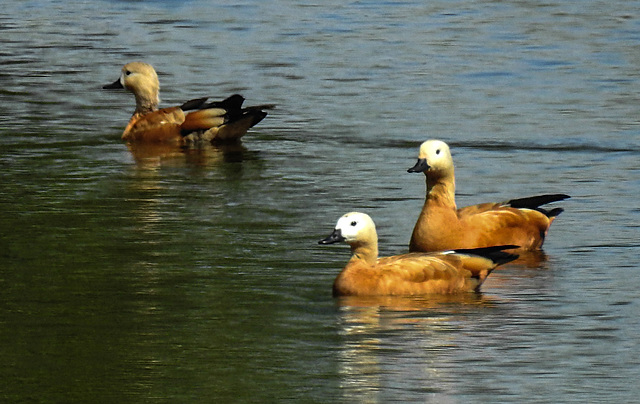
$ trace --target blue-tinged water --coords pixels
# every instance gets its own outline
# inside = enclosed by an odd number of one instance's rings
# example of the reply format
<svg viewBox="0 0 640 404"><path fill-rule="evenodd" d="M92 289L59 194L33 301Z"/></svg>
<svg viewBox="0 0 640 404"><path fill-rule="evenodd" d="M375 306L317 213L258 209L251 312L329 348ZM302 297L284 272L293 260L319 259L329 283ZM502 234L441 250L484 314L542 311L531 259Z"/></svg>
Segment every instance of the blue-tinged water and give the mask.
<svg viewBox="0 0 640 404"><path fill-rule="evenodd" d="M0 13L0 342L0 398L7 402L431 402L436 403L537 402L633 402L638 400L640 312L640 205L640 3L633 1L413 1L293 2L161 1L23 1L4 4ZM383 256L404 252L424 198L424 176L405 172L414 164L421 141L439 137L452 145L459 206L546 193L571 194L545 242L544 255L495 270L478 295L422 298L333 299L330 286L349 256L347 246L318 246L317 241L331 232L339 215L356 209L370 214L376 222ZM221 99L237 91L251 104L277 103L277 109L247 134L241 147L165 151L130 149L119 137L134 107L131 95L100 90L117 78L123 63L142 59L158 68L165 107L203 96Z"/></svg>

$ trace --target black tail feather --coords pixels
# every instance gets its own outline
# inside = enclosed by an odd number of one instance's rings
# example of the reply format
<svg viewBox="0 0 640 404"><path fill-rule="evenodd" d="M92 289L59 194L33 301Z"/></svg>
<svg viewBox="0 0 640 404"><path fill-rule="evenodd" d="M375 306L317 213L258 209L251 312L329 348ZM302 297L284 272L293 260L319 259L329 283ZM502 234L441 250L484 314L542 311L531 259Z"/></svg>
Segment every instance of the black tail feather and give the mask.
<svg viewBox="0 0 640 404"><path fill-rule="evenodd" d="M225 109L228 111L239 111L242 107L243 102L245 101L244 97L238 94L234 94L221 101L215 101L205 105L201 108L220 108Z"/></svg>
<svg viewBox="0 0 640 404"><path fill-rule="evenodd" d="M452 250L457 253L480 256L491 260L495 263L499 265L507 263L517 259L519 255L506 252L502 250L511 249L515 249L520 247L516 245L501 245L499 246L495 246L478 248L468 249L460 249Z"/></svg>
<svg viewBox="0 0 640 404"><path fill-rule="evenodd" d="M244 100L242 96L238 94L235 94L221 101L215 101L205 104L209 97L206 97L190 100L181 105L180 108L185 111L190 110L200 109L215 108L219 108L227 110L231 110L240 111Z"/></svg>
<svg viewBox="0 0 640 404"><path fill-rule="evenodd" d="M201 108L208 98L209 97L204 97L198 99L190 100L181 105L180 108L184 111L199 109Z"/></svg>
<svg viewBox="0 0 640 404"><path fill-rule="evenodd" d="M562 208L555 208L551 210L547 212L548 211L543 212L549 217L555 217L562 213L565 210Z"/></svg>
<svg viewBox="0 0 640 404"><path fill-rule="evenodd" d="M558 201L564 200L570 198L570 196L565 194L547 194L545 195L541 195L530 197L523 198L513 199L505 203L506 206L510 206L514 208L518 208L535 209L542 205Z"/></svg>
<svg viewBox="0 0 640 404"><path fill-rule="evenodd" d="M182 104L180 108L184 111L200 109L217 108L225 109L230 120L235 120L247 115L265 115L256 121L256 124L266 116L263 110L272 109L276 108L275 104L266 104L242 108L245 98L238 94L234 94L221 101L215 101L208 103L204 103L209 99L206 97L190 100Z"/></svg>
<svg viewBox="0 0 640 404"><path fill-rule="evenodd" d="M252 128L254 126L261 121L267 116L267 113L263 111L259 110L255 110L257 111L251 111L251 115L253 115L254 119L252 125L251 124Z"/></svg>

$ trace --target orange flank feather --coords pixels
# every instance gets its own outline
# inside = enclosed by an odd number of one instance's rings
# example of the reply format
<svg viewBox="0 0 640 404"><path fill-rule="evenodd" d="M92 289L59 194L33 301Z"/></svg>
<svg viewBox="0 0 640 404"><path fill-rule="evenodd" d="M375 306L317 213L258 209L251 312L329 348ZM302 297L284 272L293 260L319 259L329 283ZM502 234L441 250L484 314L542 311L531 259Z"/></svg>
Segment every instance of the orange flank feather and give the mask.
<svg viewBox="0 0 640 404"><path fill-rule="evenodd" d="M173 141L178 142L181 128L180 122L183 122L185 118L184 112L178 107L172 107L158 110L144 114L135 113L130 120L123 133L122 139L128 141L149 143L156 142Z"/></svg>
<svg viewBox="0 0 640 404"><path fill-rule="evenodd" d="M225 109L217 108L211 108L209 109L204 109L192 112L186 115L184 122L180 125L182 130L188 132L203 130L207 130L213 127L218 127L225 123L225 116L227 112Z"/></svg>
<svg viewBox="0 0 640 404"><path fill-rule="evenodd" d="M510 245L471 250L448 251L433 253L414 253L378 258L378 241L374 223L367 214L352 212L340 217L333 233L319 243L326 244L344 241L351 245L352 257L334 281L333 290L334 296L420 295L437 294L450 294L477 291L492 270L499 265L516 259L518 256L501 251L516 246Z"/></svg>
<svg viewBox="0 0 640 404"><path fill-rule="evenodd" d="M124 65L119 80L102 88L109 89L124 88L133 93L136 100L136 109L122 135L122 139L128 142L188 144L198 142L236 142L253 126L260 122L268 114L263 110L272 109L274 105L265 105L242 108L244 97L235 94L222 101L206 103L207 98L200 98L189 101L180 106L158 109L159 99L159 82L156 72L151 65L141 62L134 62Z"/></svg>
<svg viewBox="0 0 640 404"><path fill-rule="evenodd" d="M553 194L517 199L496 203L485 203L458 209L455 202L455 182L453 161L447 144L438 140L429 140L421 145L418 161L414 167L410 168L408 172L424 172L426 177L427 191L425 202L413 231L409 247L410 251L434 251L463 248L477 248L509 244L519 246L519 252L541 249L551 223L564 210L561 208L546 210L539 206L569 198L566 194Z"/></svg>

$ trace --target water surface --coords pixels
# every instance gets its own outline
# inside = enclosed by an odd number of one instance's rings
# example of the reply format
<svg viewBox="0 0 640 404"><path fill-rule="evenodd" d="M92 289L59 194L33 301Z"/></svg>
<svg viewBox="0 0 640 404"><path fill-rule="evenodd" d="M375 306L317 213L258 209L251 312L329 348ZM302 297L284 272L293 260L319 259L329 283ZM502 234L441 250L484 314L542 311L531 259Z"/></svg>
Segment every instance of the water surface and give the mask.
<svg viewBox="0 0 640 404"><path fill-rule="evenodd" d="M638 397L640 310L639 250L640 92L640 5L636 2L571 1L529 2L410 1L298 2L168 1L138 2L25 1L6 4L0 20L0 100L5 109L0 119L0 222L0 395L6 402L453 402L632 402ZM378 227L382 255L404 253L424 196L424 177L405 171L414 164L420 142L436 137L451 143L456 169L459 205L546 193L572 194L550 232L543 257L495 270L478 295L432 298L332 299L331 283L348 258L347 246L317 246L342 214L355 209L370 213ZM143 59L159 69L164 106L207 95L218 99L239 91L250 104L275 103L279 107L245 137L242 147L183 150L130 149L118 138L134 106L130 94L100 91L117 77L122 63Z"/></svg>

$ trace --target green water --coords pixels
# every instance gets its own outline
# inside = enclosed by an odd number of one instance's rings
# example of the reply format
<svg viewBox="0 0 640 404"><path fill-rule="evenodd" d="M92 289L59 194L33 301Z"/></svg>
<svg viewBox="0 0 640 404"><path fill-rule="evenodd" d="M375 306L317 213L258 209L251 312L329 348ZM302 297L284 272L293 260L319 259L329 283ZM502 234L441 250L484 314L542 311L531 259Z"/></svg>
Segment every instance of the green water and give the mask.
<svg viewBox="0 0 640 404"><path fill-rule="evenodd" d="M636 340L640 327L637 294L640 150L637 111L639 89L637 2L488 3L444 2L283 4L188 1L120 2L11 2L0 22L0 89L0 313L0 398L7 402L536 402L631 402L637 397L640 362ZM377 224L382 255L404 253L424 196L424 177L405 172L414 164L420 142L438 137L452 144L460 206L545 193L572 194L548 235L544 258L495 270L478 295L412 299L333 299L330 286L349 256L346 245L321 246L316 243L332 231L338 216L356 209L370 214ZM101 92L101 85L114 81L123 63L140 58L155 64L161 76L163 106L206 95L219 99L240 91L250 104L276 103L278 107L245 137L242 147L183 150L131 149L118 138L134 106L130 94Z"/></svg>

